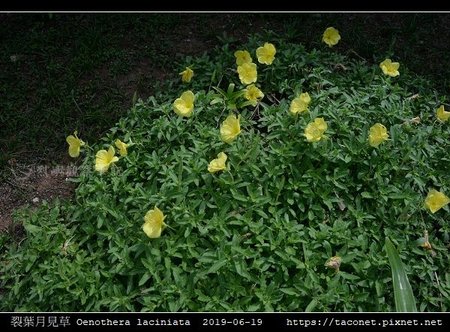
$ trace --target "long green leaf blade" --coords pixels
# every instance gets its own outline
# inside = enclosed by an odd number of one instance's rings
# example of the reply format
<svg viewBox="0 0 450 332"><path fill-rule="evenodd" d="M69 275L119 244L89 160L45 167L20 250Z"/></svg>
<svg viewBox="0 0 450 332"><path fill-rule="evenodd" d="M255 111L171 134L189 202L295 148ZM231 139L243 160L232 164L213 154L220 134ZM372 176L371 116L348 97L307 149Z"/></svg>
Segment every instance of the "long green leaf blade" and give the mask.
<svg viewBox="0 0 450 332"><path fill-rule="evenodd" d="M393 283L395 303L397 313L398 312L417 312L417 310L414 295L402 262L398 253L395 247L391 241L386 237L385 247L391 267Z"/></svg>

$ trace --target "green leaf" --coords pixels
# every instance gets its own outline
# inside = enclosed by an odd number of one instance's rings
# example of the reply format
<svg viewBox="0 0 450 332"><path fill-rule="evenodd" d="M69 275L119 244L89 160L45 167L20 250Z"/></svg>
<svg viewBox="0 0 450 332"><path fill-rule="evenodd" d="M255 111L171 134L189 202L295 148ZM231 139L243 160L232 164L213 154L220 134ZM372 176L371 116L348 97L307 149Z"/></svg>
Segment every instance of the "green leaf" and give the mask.
<svg viewBox="0 0 450 332"><path fill-rule="evenodd" d="M390 240L386 237L385 247L391 267L395 302L396 307L396 311L401 312L417 312L417 310L414 295L402 262L398 253L396 249Z"/></svg>
<svg viewBox="0 0 450 332"><path fill-rule="evenodd" d="M283 293L288 294L286 295L298 296L299 292L294 288L282 288L279 290Z"/></svg>
<svg viewBox="0 0 450 332"><path fill-rule="evenodd" d="M23 225L28 234L34 235L40 232L41 230L41 228L37 226L27 222L24 222Z"/></svg>
<svg viewBox="0 0 450 332"><path fill-rule="evenodd" d="M227 262L226 260L222 260L215 263L211 266L207 272L207 274L211 273L215 273L216 272L225 265L227 264Z"/></svg>
<svg viewBox="0 0 450 332"><path fill-rule="evenodd" d="M343 271L339 271L339 275L343 278L349 280L359 280L360 278L360 277L347 273Z"/></svg>
<svg viewBox="0 0 450 332"><path fill-rule="evenodd" d="M139 286L143 286L141 285L145 284L146 281L150 279L151 276L147 271L142 277L139 282L138 285Z"/></svg>
<svg viewBox="0 0 450 332"><path fill-rule="evenodd" d="M242 260L237 260L236 262L235 260L235 265L236 271L239 275L250 280L251 280L251 277L247 271L245 264Z"/></svg>
<svg viewBox="0 0 450 332"><path fill-rule="evenodd" d="M248 200L246 196L244 196L237 191L233 189L230 189L230 191L234 199L239 200L237 201L247 202L247 200Z"/></svg>
<svg viewBox="0 0 450 332"><path fill-rule="evenodd" d="M251 312L259 310L260 306L260 304L253 304L251 305L250 305L246 311Z"/></svg>
<svg viewBox="0 0 450 332"><path fill-rule="evenodd" d="M315 308L317 305L317 301L318 303L317 299L313 299L308 305L305 309L305 312L312 312Z"/></svg>
<svg viewBox="0 0 450 332"><path fill-rule="evenodd" d="M235 84L234 83L230 83L227 90L227 94L229 94L233 93L235 86Z"/></svg>
<svg viewBox="0 0 450 332"><path fill-rule="evenodd" d="M210 105L215 105L215 104L223 102L223 99L221 98L214 98L210 103Z"/></svg>

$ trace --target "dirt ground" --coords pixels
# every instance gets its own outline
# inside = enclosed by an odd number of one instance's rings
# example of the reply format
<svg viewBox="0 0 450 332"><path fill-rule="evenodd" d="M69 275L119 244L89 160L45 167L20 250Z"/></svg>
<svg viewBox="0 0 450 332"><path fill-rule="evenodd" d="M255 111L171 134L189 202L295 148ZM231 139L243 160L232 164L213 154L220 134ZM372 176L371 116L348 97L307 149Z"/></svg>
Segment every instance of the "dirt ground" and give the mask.
<svg viewBox="0 0 450 332"><path fill-rule="evenodd" d="M75 185L68 180L77 174L77 167L69 164L65 165L50 166L33 164L18 164L11 160L9 169L10 177L6 179L0 185L0 231L7 230L12 224L14 211L23 206L36 206L45 201L49 202L57 198L64 199L70 199L74 196Z"/></svg>

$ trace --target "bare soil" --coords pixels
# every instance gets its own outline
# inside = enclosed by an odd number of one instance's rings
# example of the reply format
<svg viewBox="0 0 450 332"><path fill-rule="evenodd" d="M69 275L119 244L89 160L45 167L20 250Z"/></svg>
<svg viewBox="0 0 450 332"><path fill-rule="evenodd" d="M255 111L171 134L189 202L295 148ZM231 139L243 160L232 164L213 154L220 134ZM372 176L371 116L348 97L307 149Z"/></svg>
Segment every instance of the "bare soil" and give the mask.
<svg viewBox="0 0 450 332"><path fill-rule="evenodd" d="M10 176L3 181L0 185L0 232L8 229L13 223L13 214L19 208L25 206L37 206L44 201L48 202L57 198L62 199L72 199L76 185L69 181L70 178L76 176L77 168L73 165L68 164L66 165L50 166L34 164L17 164L12 161L9 170Z"/></svg>

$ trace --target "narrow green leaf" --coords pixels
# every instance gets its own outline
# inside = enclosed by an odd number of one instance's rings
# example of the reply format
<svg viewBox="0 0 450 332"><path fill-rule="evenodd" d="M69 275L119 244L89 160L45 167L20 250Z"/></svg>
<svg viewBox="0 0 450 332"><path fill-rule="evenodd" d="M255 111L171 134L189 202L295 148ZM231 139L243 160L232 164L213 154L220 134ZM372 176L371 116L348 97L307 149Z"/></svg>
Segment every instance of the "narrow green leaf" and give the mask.
<svg viewBox="0 0 450 332"><path fill-rule="evenodd" d="M246 267L244 262L240 260L236 260L238 261L235 261L235 265L236 271L239 275L250 280L251 280L251 277L247 271Z"/></svg>
<svg viewBox="0 0 450 332"><path fill-rule="evenodd" d="M260 306L260 304L254 304L250 305L246 311L250 312L257 311L259 310Z"/></svg>
<svg viewBox="0 0 450 332"><path fill-rule="evenodd" d="M296 289L291 287L292 288L280 288L280 290L281 292L286 294L289 295L294 296L298 296L299 294L299 293Z"/></svg>
<svg viewBox="0 0 450 332"><path fill-rule="evenodd" d="M221 98L214 98L210 103L210 105L215 105L215 104L223 102L223 99Z"/></svg>
<svg viewBox="0 0 450 332"><path fill-rule="evenodd" d="M23 225L28 234L34 235L40 232L41 230L41 228L37 226L27 222L24 222Z"/></svg>
<svg viewBox="0 0 450 332"><path fill-rule="evenodd" d="M234 198L239 201L246 202L247 202L247 197L244 196L235 190L234 189L230 189L230 191L233 197Z"/></svg>
<svg viewBox="0 0 450 332"><path fill-rule="evenodd" d="M222 260L215 263L208 269L207 274L211 273L215 273L216 272L222 267L227 264L227 262L226 260Z"/></svg>
<svg viewBox="0 0 450 332"><path fill-rule="evenodd" d="M235 86L235 84L231 83L230 83L227 90L227 94L229 94L233 93Z"/></svg>
<svg viewBox="0 0 450 332"><path fill-rule="evenodd" d="M395 302L396 307L396 311L401 312L417 312L417 310L414 295L402 262L398 253L396 249L390 240L386 237L385 247L391 267Z"/></svg>
<svg viewBox="0 0 450 332"><path fill-rule="evenodd" d="M353 275L349 273L347 273L343 271L339 271L339 275L344 279L351 280L359 280L360 278L360 277Z"/></svg>
<svg viewBox="0 0 450 332"><path fill-rule="evenodd" d="M317 299L313 299L308 305L305 309L305 312L313 312L313 311L317 305Z"/></svg>
<svg viewBox="0 0 450 332"><path fill-rule="evenodd" d="M137 91L135 91L132 98L132 106L134 106L136 104L137 100Z"/></svg>

